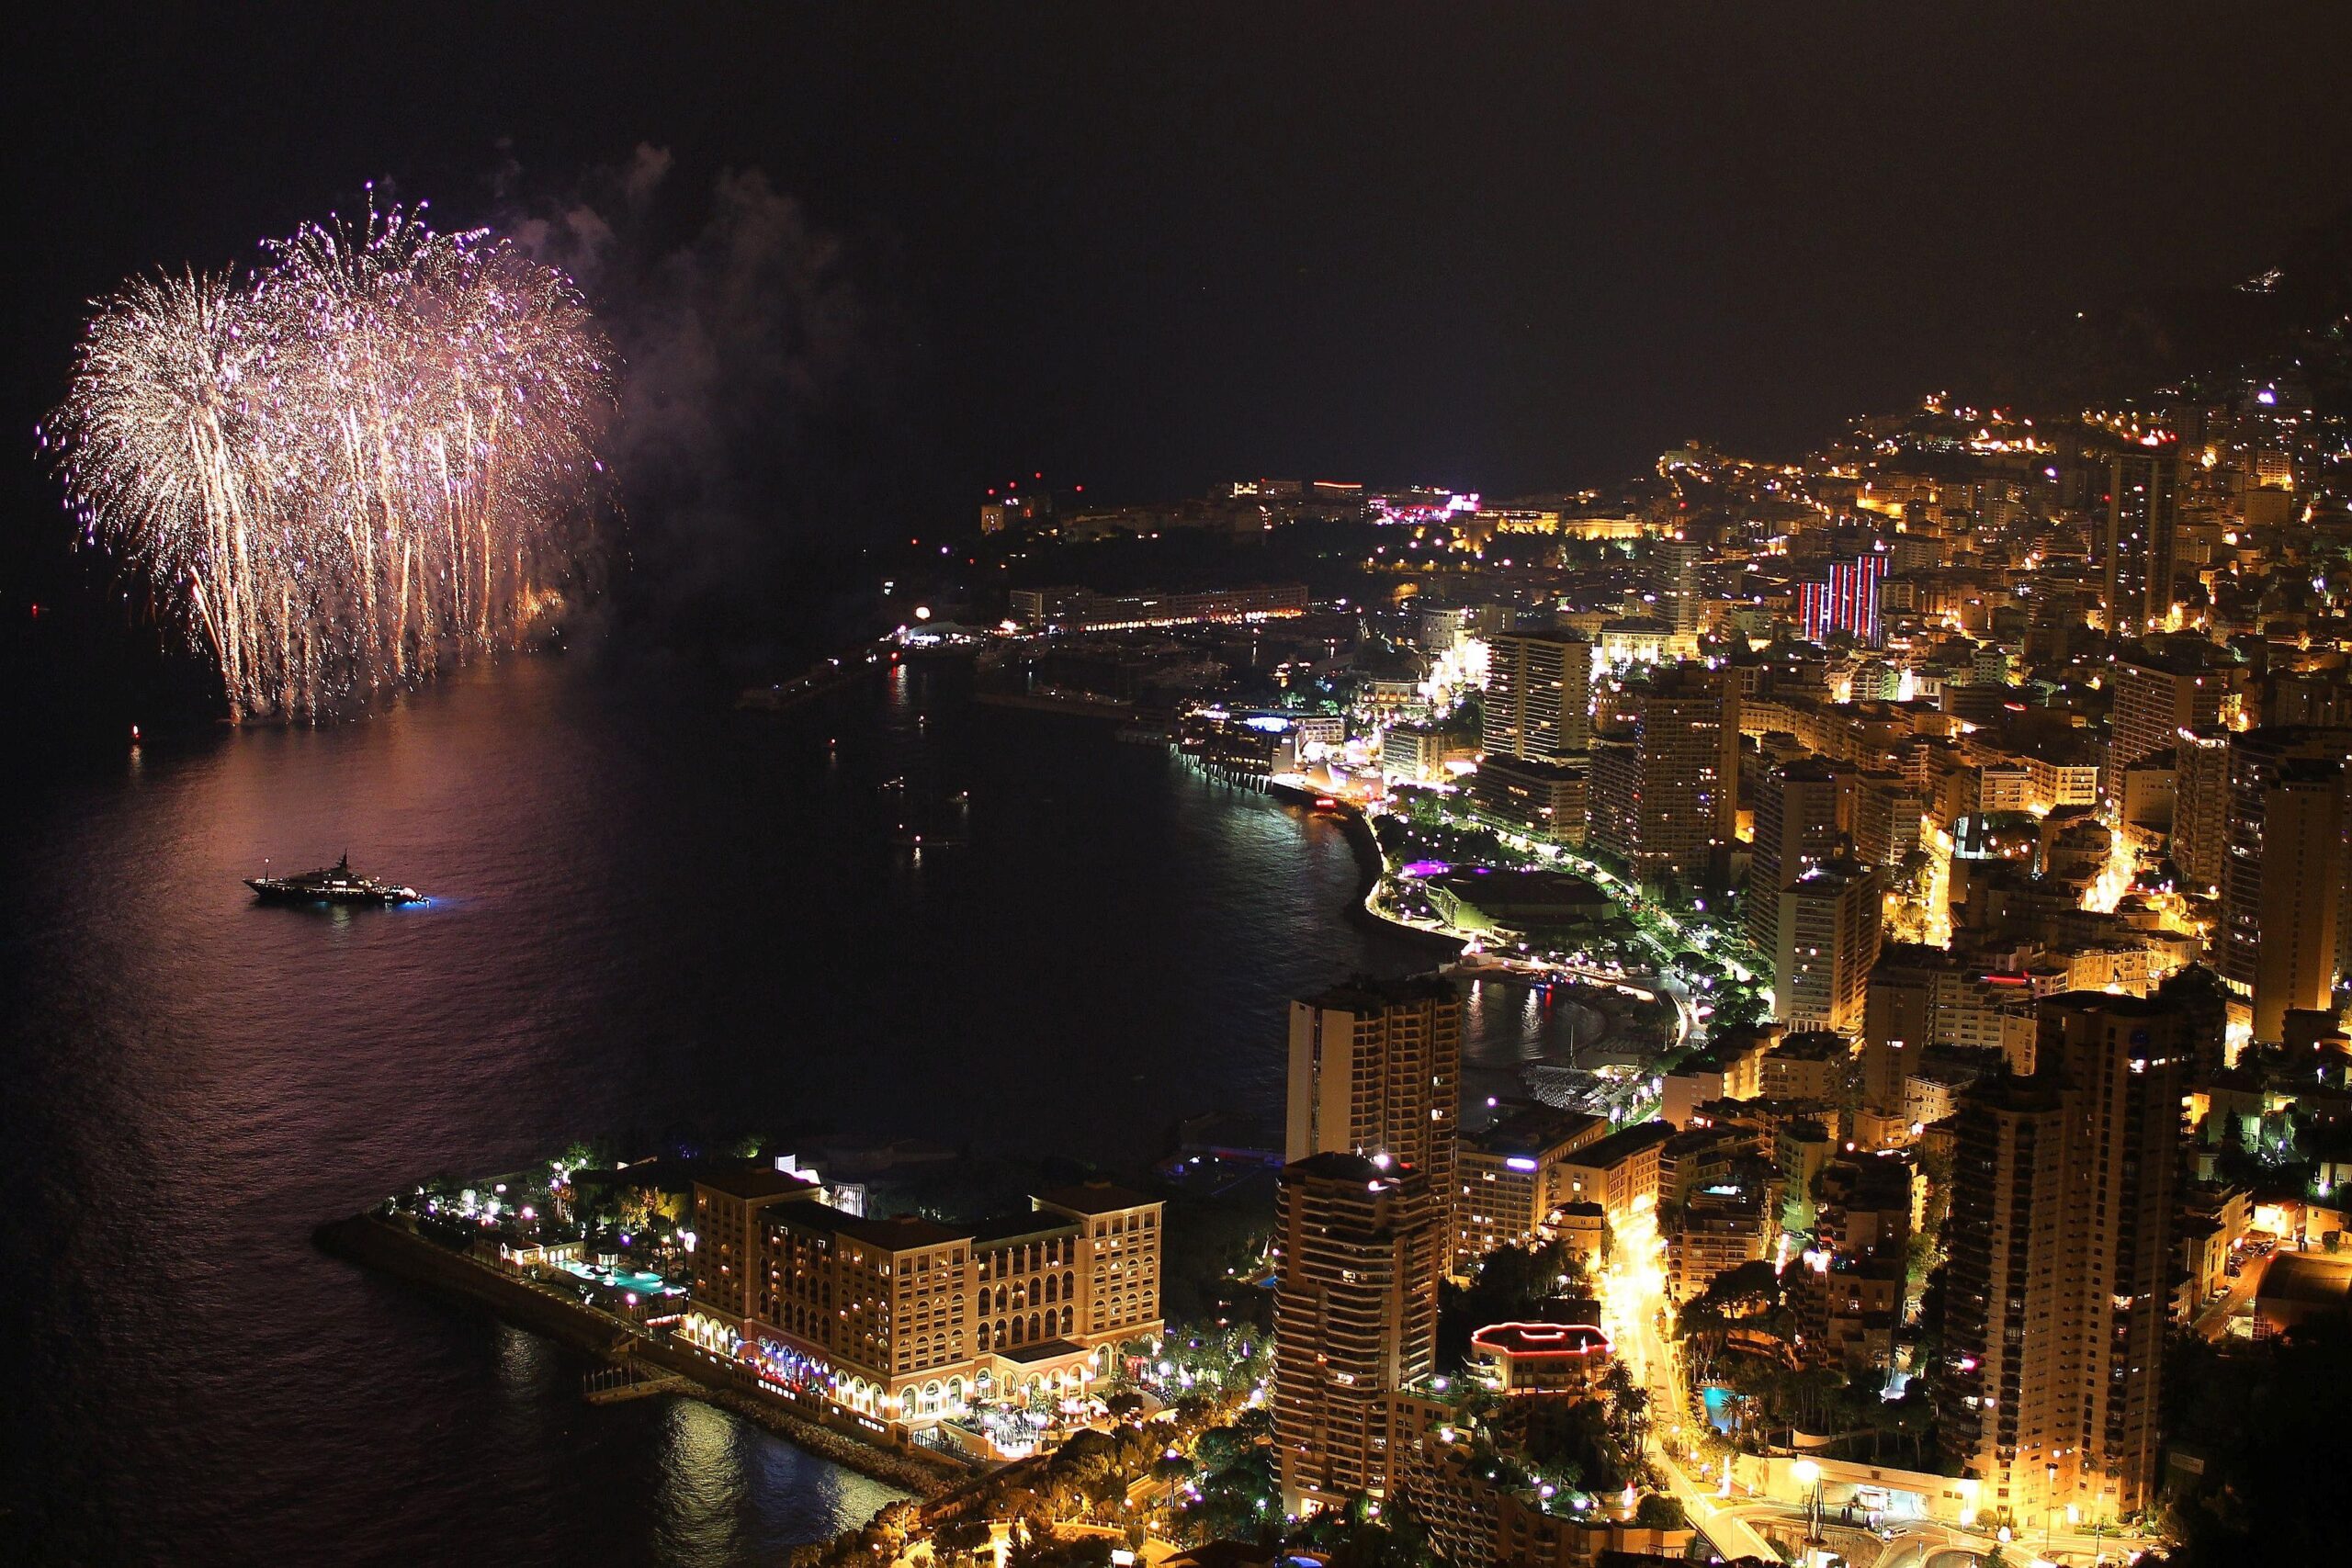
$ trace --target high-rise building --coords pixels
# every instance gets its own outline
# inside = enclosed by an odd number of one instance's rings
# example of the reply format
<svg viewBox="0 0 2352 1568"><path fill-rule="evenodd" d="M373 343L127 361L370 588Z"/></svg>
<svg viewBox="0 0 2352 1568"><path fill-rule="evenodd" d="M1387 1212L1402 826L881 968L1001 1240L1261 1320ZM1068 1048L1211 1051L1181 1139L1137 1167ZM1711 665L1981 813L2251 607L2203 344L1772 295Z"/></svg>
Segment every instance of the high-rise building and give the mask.
<svg viewBox="0 0 2352 1568"><path fill-rule="evenodd" d="M2343 899L2352 896L2344 874L2346 860L2341 810L2331 828L2327 817L2314 810L2308 794L2320 786L2308 781L2298 784L2282 820L2273 820L2270 810L2281 801L2278 785L2292 763L2313 762L2343 764L2352 757L2352 730L2313 727L2265 727L2232 735L2229 744L2229 812L2222 870L2222 973L2233 988L2256 998L2256 1039L2273 1041L2286 1005L2278 984L2290 975L2312 971L2324 963L2332 970L2342 962ZM2335 942L2322 950L2320 932L2274 925L2270 914L2305 907L2314 892L2305 880L2314 876L2323 887L2331 876L2340 894ZM2267 1010L2257 985L2267 966L2274 983ZM2276 943L2296 948L2300 955L2287 960L2267 951ZM2282 892L2273 892L2274 874L2287 878Z"/></svg>
<svg viewBox="0 0 2352 1568"><path fill-rule="evenodd" d="M1324 1152L1287 1164L1279 1178L1275 1242L1279 1254L1275 1303L1274 1427L1284 1511L1303 1515L1362 1494L1388 1490L1388 1398L1430 1374L1435 1365L1438 1281L1446 1247L1445 1205L1425 1174L1387 1160Z"/></svg>
<svg viewBox="0 0 2352 1568"><path fill-rule="evenodd" d="M1861 1029L1869 975L1878 960L1883 925L1882 886L1877 869L1848 859L1833 859L1811 868L1785 885L1780 897L1775 976L1776 1015L1793 1030L1824 1030L1851 1036Z"/></svg>
<svg viewBox="0 0 2352 1568"><path fill-rule="evenodd" d="M1482 742L1485 755L1549 762L1585 751L1589 740L1591 645L1566 636L1513 634L1493 637L1488 644L1488 681L1482 701Z"/></svg>
<svg viewBox="0 0 2352 1568"><path fill-rule="evenodd" d="M2229 824L2231 731L2217 724L2205 724L2182 731L2175 744L2175 797L2168 853L2190 889L2208 897L2222 885Z"/></svg>
<svg viewBox="0 0 2352 1568"><path fill-rule="evenodd" d="M1655 671L1648 682L1627 688L1620 707L1632 716L1630 731L1594 743L1589 786L1589 840L1641 871L1663 867L1686 874L1708 868L1733 842L1736 815L1739 706L1736 671L1688 662Z"/></svg>
<svg viewBox="0 0 2352 1568"><path fill-rule="evenodd" d="M1852 830L1854 857L1867 863L1891 868L1898 865L1919 846L1925 804L1922 792L1902 773L1867 770L1860 776L1855 801Z"/></svg>
<svg viewBox="0 0 2352 1568"><path fill-rule="evenodd" d="M1583 765L1522 760L1490 753L1479 763L1470 781L1471 807L1479 819L1509 831L1553 843L1581 844L1587 836L1589 777Z"/></svg>
<svg viewBox="0 0 2352 1568"><path fill-rule="evenodd" d="M1992 972L1945 949L1909 943L1886 943L1867 980L1861 1046L1863 1109L1897 1123L1907 1122L1908 1081L1931 1046L1954 1046L1972 1051L1997 1052L2012 1072L2028 1073L2034 1069L2035 1024L2031 979L2025 975Z"/></svg>
<svg viewBox="0 0 2352 1568"><path fill-rule="evenodd" d="M1780 888L1847 849L1856 817L1858 777L1851 765L1807 755L1769 768L1756 786L1751 869L1745 922L1749 939L1759 953L1777 953L1779 945Z"/></svg>
<svg viewBox="0 0 2352 1568"><path fill-rule="evenodd" d="M1880 612L1881 592L1892 558L1887 554L1871 553L1831 563L1827 581L1803 583L1800 588L1799 620L1804 636L1813 642L1826 642L1833 631L1843 631L1865 647L1883 647L1883 635Z"/></svg>
<svg viewBox="0 0 2352 1568"><path fill-rule="evenodd" d="M1659 575L1657 595L1661 617L1672 630L1676 648L1686 652L1694 651L1704 622L1703 606L1699 585L1699 568L1706 554L1704 547L1696 542L1671 537L1659 539L1653 547Z"/></svg>
<svg viewBox="0 0 2352 1568"><path fill-rule="evenodd" d="M2213 647L2198 638L2181 637L2164 647L2137 646L2119 655L2115 660L2109 794L2120 799L2121 774L2132 762L2175 745L2182 728L2218 724L2229 679Z"/></svg>
<svg viewBox="0 0 2352 1568"><path fill-rule="evenodd" d="M2265 852L2259 892L2260 941L2256 948L2252 988L2253 1038L2267 1043L2284 1040L2285 1013L2292 1010L2334 1010L2332 995L2339 959L2338 923L2344 899L2346 763L2334 758L2300 758L2285 761L2264 790L2261 832Z"/></svg>
<svg viewBox="0 0 2352 1568"><path fill-rule="evenodd" d="M2108 500L2101 538L2101 599L2107 630L2111 637L2135 637L2164 626L2171 604L2180 464L2177 450L2169 441L2154 447L2133 447L2115 454L2109 462Z"/></svg>
<svg viewBox="0 0 2352 1568"><path fill-rule="evenodd" d="M1441 1200L1453 1191L1459 1109L1459 1070L1463 999L1453 981L1434 975L1391 981L1359 980L1314 998L1292 1002L1290 1011L1285 1159L1295 1162L1324 1152L1388 1157L1427 1174Z"/></svg>
<svg viewBox="0 0 2352 1568"><path fill-rule="evenodd" d="M2077 991L2043 1001L2033 1078L1991 1077L1968 1094L1957 1114L1943 1359L1938 1372L1945 1467L1982 1481L1980 1512L2026 1528L2071 1505L2093 1521L2140 1511L2153 1500L2159 1449L2158 1411L2172 1269L2172 1229L2182 1095L2193 1045L2186 1015L2155 1000Z"/></svg>

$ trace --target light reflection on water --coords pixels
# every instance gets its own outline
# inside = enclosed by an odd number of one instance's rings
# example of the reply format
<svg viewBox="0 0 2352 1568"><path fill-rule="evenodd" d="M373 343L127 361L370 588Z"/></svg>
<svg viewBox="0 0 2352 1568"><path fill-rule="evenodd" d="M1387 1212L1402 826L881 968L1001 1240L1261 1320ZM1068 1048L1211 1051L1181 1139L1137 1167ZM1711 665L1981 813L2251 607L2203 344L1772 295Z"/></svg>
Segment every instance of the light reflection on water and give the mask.
<svg viewBox="0 0 2352 1568"><path fill-rule="evenodd" d="M19 1284L0 1296L1 1558L69 1562L243 1562L270 1557L411 1566L474 1541L514 1561L763 1562L863 1517L888 1493L712 1409L671 1398L586 1406L576 1357L316 1253L308 1230L432 1172L508 1170L585 1134L713 1143L739 1125L795 1122L1126 1163L1155 1151L1176 1116L1225 1105L1271 1118L1279 1100L1287 999L1356 972L1416 968L1420 952L1341 918L1357 870L1339 827L1227 788L1084 723L975 708L927 671L902 672L834 708L772 718L615 687L558 662L524 660L473 673L356 725L157 740L67 776L12 777L0 866L0 1246ZM435 894L424 909L320 912L256 907L240 881L262 864L325 864L347 848L356 867ZM907 863L876 789L893 775L971 792L966 845ZM1507 1088L1528 1051L1521 993L1487 984L1475 1005L1467 1078Z"/></svg>

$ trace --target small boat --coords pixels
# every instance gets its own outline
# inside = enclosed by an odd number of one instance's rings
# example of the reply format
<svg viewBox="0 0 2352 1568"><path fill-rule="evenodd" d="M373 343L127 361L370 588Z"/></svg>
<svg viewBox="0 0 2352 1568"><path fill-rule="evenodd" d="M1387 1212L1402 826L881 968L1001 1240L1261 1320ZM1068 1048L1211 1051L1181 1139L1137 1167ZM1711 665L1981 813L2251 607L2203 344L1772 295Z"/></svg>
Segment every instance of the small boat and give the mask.
<svg viewBox="0 0 2352 1568"><path fill-rule="evenodd" d="M390 907L430 902L427 897L412 887L379 883L356 874L349 867L347 852L334 866L284 877L263 876L245 880L261 902L353 905Z"/></svg>

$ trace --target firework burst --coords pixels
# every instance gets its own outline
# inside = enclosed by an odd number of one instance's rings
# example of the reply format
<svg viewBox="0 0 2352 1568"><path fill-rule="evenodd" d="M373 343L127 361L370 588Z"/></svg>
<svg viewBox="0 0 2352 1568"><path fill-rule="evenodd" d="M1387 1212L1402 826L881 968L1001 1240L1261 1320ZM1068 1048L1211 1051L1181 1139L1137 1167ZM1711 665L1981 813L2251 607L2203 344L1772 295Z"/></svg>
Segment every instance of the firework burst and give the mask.
<svg viewBox="0 0 2352 1568"><path fill-rule="evenodd" d="M591 313L568 279L486 232L435 233L416 211L370 206L362 222L311 225L266 247L266 263L244 276L193 274L136 278L95 305L67 397L42 433L86 541L106 546L145 578L219 667L232 716L306 717L518 640L572 576L610 491L595 450L615 410L614 370Z"/></svg>

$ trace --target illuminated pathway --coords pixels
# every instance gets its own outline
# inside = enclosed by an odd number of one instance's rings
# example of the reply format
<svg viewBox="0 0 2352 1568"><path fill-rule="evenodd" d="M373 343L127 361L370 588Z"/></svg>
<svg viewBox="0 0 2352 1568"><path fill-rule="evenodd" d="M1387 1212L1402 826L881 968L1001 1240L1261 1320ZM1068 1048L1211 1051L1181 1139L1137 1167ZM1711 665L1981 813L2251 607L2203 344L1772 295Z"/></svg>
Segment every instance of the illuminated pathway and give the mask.
<svg viewBox="0 0 2352 1568"><path fill-rule="evenodd" d="M1777 1562L1779 1553L1745 1520L1718 1507L1718 1500L1686 1472L1671 1450L1684 1428L1687 1408L1672 1348L1660 1326L1666 1304L1663 1239L1656 1228L1654 1201L1645 1198L1637 1200L1616 1236L1613 1261L1603 1280L1603 1325L1617 1352L1650 1395L1647 1447L1652 1460L1692 1522L1726 1558L1751 1556Z"/></svg>

